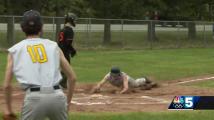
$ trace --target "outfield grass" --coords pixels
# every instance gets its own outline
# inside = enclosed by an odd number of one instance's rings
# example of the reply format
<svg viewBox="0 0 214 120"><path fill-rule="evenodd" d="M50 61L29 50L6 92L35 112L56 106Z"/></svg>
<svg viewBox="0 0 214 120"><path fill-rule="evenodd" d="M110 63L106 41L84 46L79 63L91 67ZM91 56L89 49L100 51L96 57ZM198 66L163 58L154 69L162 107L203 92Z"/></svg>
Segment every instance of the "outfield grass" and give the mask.
<svg viewBox="0 0 214 120"><path fill-rule="evenodd" d="M145 112L127 113L89 113L70 113L69 116L69 120L213 120L213 111L172 111L170 112ZM1 117L0 120L2 120Z"/></svg>
<svg viewBox="0 0 214 120"><path fill-rule="evenodd" d="M176 111L172 112L148 112L130 113L123 113L119 114L107 113L98 113L100 114L92 113L71 113L70 115L70 119L73 120L213 120L213 112L211 111Z"/></svg>
<svg viewBox="0 0 214 120"><path fill-rule="evenodd" d="M176 49L154 50L146 50L124 51L125 50L117 51L79 51L77 56L72 60L72 65L74 68L78 77L78 82L86 83L84 82L90 83L97 82L102 79L105 74L109 72L109 69L113 66L119 66L122 70L135 78L146 76L151 77L158 81L172 80L184 78L188 77L205 75L210 74L214 74L214 68L213 70L214 62L214 53L213 55L214 48L196 48L194 49ZM0 78L2 83L4 72L6 62L6 53L0 53Z"/></svg>
<svg viewBox="0 0 214 120"><path fill-rule="evenodd" d="M4 78L4 72L6 67L6 63L7 57L5 53L1 53L0 51L0 84L1 86Z"/></svg>
<svg viewBox="0 0 214 120"><path fill-rule="evenodd" d="M186 86L194 86L199 87L210 88L214 88L214 84L213 79L212 80L202 81L189 84Z"/></svg>
<svg viewBox="0 0 214 120"><path fill-rule="evenodd" d="M188 77L204 75L209 74L214 74L213 65L214 65L213 60L214 60L213 51L214 49L175 49L173 50L156 50L134 51L90 51L80 52L78 56L73 60L73 64L78 76L80 82L95 82L99 80L107 73L111 66L120 66L122 70L126 72L135 78L139 77L146 76L152 77L159 81L172 80Z"/></svg>

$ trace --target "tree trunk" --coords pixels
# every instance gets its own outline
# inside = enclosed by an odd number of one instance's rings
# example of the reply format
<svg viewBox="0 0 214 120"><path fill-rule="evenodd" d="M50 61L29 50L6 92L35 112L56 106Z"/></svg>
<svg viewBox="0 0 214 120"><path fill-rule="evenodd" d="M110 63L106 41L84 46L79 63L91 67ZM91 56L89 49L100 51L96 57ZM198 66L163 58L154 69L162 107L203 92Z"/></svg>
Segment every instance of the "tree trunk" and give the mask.
<svg viewBox="0 0 214 120"><path fill-rule="evenodd" d="M8 45L10 46L14 44L15 43L14 38L14 18L12 17L8 17L7 20L7 35ZM12 1L8 0L4 2L7 2L5 3L6 5L7 11L6 11L8 15L12 15L13 14L11 2Z"/></svg>
<svg viewBox="0 0 214 120"><path fill-rule="evenodd" d="M61 29L61 27L60 18L55 18L56 29L55 40L56 42L58 39L58 35Z"/></svg>
<svg viewBox="0 0 214 120"><path fill-rule="evenodd" d="M43 1L39 0L30 0L32 1L33 9L34 10L41 11L42 7L42 3L41 2Z"/></svg>
<svg viewBox="0 0 214 120"><path fill-rule="evenodd" d="M60 32L61 28L61 23L62 23L60 18L55 18L56 30L55 41L57 41L59 32ZM60 9L60 5L58 1L58 0L56 2L56 16L58 17L63 14L61 13L63 12L61 8Z"/></svg>
<svg viewBox="0 0 214 120"><path fill-rule="evenodd" d="M14 44L15 43L14 38L14 18L13 17L9 17L7 21L7 35L8 45L10 46Z"/></svg>
<svg viewBox="0 0 214 120"><path fill-rule="evenodd" d="M189 22L188 27L188 37L190 40L194 40L196 37L196 26L195 22Z"/></svg>
<svg viewBox="0 0 214 120"><path fill-rule="evenodd" d="M104 36L103 43L105 44L109 44L111 41L111 24L110 20L106 20L104 24Z"/></svg>
<svg viewBox="0 0 214 120"><path fill-rule="evenodd" d="M104 34L103 38L104 36L103 40L103 44L109 44L111 41L111 21L109 20L105 20L104 23ZM110 17L111 17L111 9L110 8L111 0L104 0L105 5L106 4L104 8L104 16L106 19Z"/></svg>

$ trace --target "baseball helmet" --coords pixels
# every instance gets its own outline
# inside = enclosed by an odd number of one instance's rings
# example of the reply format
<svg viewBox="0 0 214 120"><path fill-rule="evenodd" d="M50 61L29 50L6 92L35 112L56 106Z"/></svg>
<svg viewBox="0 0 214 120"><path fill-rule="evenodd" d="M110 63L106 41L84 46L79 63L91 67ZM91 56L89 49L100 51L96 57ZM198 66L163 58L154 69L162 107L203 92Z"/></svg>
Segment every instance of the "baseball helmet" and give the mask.
<svg viewBox="0 0 214 120"><path fill-rule="evenodd" d="M116 67L112 67L110 73L113 74L120 74L121 73L120 68Z"/></svg>
<svg viewBox="0 0 214 120"><path fill-rule="evenodd" d="M65 23L69 23L73 25L75 28L76 24L75 23L78 18L74 13L67 13L65 16Z"/></svg>
<svg viewBox="0 0 214 120"><path fill-rule="evenodd" d="M21 27L24 32L28 35L37 34L41 31L43 24L42 19L39 12L34 10L28 10L30 11L26 11L23 16L23 19L21 23Z"/></svg>

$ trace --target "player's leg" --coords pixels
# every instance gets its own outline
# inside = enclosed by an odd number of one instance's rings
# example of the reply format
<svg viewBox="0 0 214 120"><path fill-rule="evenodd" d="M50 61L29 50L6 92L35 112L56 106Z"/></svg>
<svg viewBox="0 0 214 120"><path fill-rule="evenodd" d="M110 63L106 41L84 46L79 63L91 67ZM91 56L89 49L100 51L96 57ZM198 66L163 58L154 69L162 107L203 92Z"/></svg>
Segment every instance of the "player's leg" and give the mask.
<svg viewBox="0 0 214 120"><path fill-rule="evenodd" d="M140 88L142 90L151 90L152 88L153 87L149 84L143 84L145 85L141 85Z"/></svg>
<svg viewBox="0 0 214 120"><path fill-rule="evenodd" d="M60 91L56 91L56 92L53 99L51 99L53 103L53 104L54 105L50 106L49 111L48 118L49 116L50 120L68 120L68 116L67 105L67 99L65 95L62 91L58 90Z"/></svg>
<svg viewBox="0 0 214 120"><path fill-rule="evenodd" d="M158 87L158 84L155 82L145 77L146 83L147 84L149 84L152 88L157 87Z"/></svg>
<svg viewBox="0 0 214 120"><path fill-rule="evenodd" d="M146 79L144 78L137 78L139 79L134 80L134 86L135 88L139 88L143 90L145 90L149 89L146 85Z"/></svg>
<svg viewBox="0 0 214 120"><path fill-rule="evenodd" d="M22 109L21 116L21 120L44 120L45 118L45 112L43 110L45 109L39 109L39 105L41 101L41 97L36 93L27 93L25 97Z"/></svg>
<svg viewBox="0 0 214 120"><path fill-rule="evenodd" d="M150 90L152 88L151 83L151 81L144 77L143 78L139 78L135 80L136 87L140 88L142 90Z"/></svg>

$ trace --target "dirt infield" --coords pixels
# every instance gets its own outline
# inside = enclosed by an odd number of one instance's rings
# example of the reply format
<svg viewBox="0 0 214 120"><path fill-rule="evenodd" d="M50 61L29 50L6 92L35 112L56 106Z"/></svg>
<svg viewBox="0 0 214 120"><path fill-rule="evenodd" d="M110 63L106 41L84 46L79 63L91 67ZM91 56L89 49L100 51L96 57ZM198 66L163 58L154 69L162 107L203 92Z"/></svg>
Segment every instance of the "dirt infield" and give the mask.
<svg viewBox="0 0 214 120"><path fill-rule="evenodd" d="M71 111L80 112L130 112L151 111L166 111L168 107L169 103L170 103L174 96L181 95L194 95L199 96L210 95L214 95L214 89L210 88L202 88L180 85L183 84L190 84L187 81L195 82L203 80L210 80L207 78L213 78L210 76L202 76L204 77L192 78L188 78L186 79L169 82L162 83L158 88L154 88L150 90L135 90L131 91L127 94L118 94L114 91L118 91L119 90L109 85L105 86L102 90L102 93L96 94L90 94L90 92L89 92L94 85L95 84L78 84L75 90L75 93L73 98L71 102L72 103L71 110ZM24 92L18 89L20 88L16 87L14 88L13 97L13 107L15 111L19 112L21 108L24 95ZM1 87L0 98L0 110L2 110L4 106L3 94L2 93L2 89Z"/></svg>

